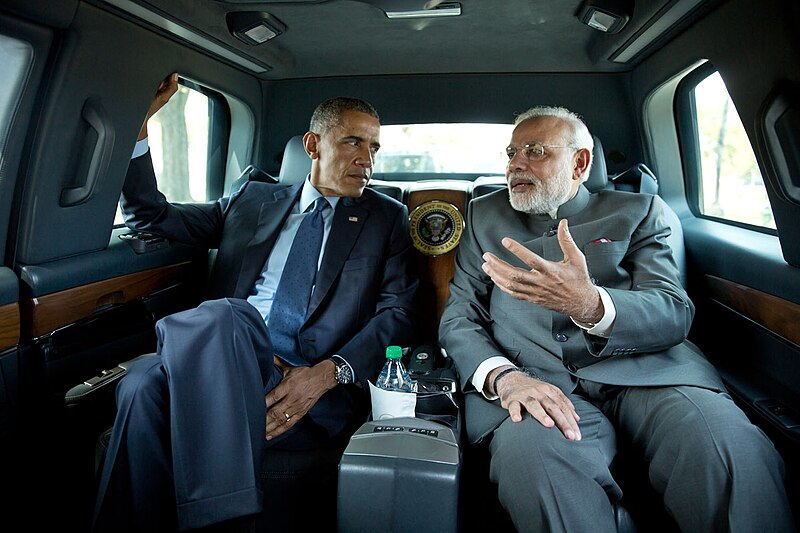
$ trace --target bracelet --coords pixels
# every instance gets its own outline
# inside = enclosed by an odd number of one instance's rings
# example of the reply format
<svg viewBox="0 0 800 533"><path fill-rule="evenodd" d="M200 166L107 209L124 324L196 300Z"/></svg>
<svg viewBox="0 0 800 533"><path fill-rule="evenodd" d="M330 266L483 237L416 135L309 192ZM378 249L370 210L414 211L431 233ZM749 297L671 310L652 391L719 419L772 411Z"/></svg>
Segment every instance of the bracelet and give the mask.
<svg viewBox="0 0 800 533"><path fill-rule="evenodd" d="M510 373L519 372L527 375L532 378L537 379L536 375L526 369L517 367L511 367L500 372L494 379L492 385L493 390L495 395L497 395L497 386L500 379Z"/></svg>

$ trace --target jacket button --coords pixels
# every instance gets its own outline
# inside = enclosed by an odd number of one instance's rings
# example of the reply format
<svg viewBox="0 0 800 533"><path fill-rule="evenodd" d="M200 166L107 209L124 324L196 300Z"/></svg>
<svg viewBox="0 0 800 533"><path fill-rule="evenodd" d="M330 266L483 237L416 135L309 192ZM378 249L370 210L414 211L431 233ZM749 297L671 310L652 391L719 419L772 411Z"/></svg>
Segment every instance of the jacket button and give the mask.
<svg viewBox="0 0 800 533"><path fill-rule="evenodd" d="M567 335L566 335L562 333L559 333L555 335L555 340L559 342L566 342L568 339Z"/></svg>
<svg viewBox="0 0 800 533"><path fill-rule="evenodd" d="M577 372L578 369L577 368L573 363L566 363L565 365L566 369L570 372Z"/></svg>

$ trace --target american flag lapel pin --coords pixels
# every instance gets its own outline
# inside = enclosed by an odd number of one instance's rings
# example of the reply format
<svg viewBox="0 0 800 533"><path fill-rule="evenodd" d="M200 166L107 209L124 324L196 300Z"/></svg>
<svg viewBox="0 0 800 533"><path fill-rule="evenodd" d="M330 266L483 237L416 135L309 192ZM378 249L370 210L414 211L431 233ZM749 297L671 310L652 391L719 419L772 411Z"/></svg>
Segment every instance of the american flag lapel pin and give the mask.
<svg viewBox="0 0 800 533"><path fill-rule="evenodd" d="M350 216L348 220L351 222L358 222L358 217L356 216Z"/></svg>

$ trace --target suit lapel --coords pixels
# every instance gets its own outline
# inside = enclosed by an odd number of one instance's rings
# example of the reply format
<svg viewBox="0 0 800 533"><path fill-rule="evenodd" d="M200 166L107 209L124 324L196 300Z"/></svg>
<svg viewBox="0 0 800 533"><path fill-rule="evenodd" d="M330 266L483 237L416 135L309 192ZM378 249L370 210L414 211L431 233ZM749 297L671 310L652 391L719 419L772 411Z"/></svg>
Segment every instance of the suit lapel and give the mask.
<svg viewBox="0 0 800 533"><path fill-rule="evenodd" d="M316 285L312 295L307 316L308 321L324 299L340 273L369 215L369 211L360 205L356 200L349 198L343 198L338 204L335 212L330 234L327 241L323 261L317 276Z"/></svg>
<svg viewBox="0 0 800 533"><path fill-rule="evenodd" d="M248 295L262 271L265 263L281 229L288 215L302 188L303 181L290 187L275 192L274 197L261 205L257 225L253 236L244 251L239 274L235 291L235 295L240 298Z"/></svg>

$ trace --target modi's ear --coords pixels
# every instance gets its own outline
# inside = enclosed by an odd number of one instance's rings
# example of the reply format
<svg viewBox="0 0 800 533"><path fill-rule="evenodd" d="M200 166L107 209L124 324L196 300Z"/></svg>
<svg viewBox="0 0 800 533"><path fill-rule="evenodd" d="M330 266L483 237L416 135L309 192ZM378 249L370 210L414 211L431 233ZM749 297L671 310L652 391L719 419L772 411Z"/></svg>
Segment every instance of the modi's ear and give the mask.
<svg viewBox="0 0 800 533"><path fill-rule="evenodd" d="M582 148L577 151L574 157L574 162L573 179L581 180L586 171L589 166L592 156L591 151L585 148Z"/></svg>
<svg viewBox="0 0 800 533"><path fill-rule="evenodd" d="M303 136L303 140L304 148L309 157L313 160L318 158L319 137L313 132L309 131Z"/></svg>

